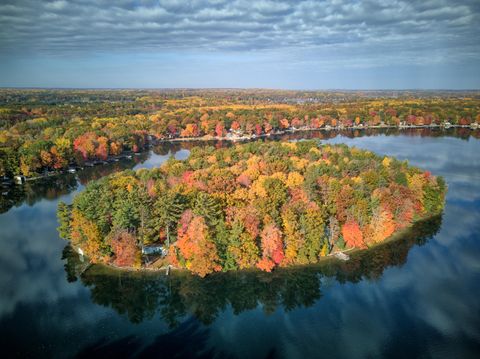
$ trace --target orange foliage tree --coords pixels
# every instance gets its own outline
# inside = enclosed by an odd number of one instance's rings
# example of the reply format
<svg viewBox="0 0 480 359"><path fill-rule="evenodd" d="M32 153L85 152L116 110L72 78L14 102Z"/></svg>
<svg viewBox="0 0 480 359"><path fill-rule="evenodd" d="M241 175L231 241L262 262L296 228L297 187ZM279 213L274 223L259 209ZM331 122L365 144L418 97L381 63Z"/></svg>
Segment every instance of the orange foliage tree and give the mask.
<svg viewBox="0 0 480 359"><path fill-rule="evenodd" d="M179 232L179 237L177 243L180 253L186 261L186 268L202 277L203 277L212 272L221 270L221 266L218 264L219 260L215 244L211 240L208 232L208 228L203 217L195 215L189 223L185 232L180 227Z"/></svg>
<svg viewBox="0 0 480 359"><path fill-rule="evenodd" d="M396 224L394 220L393 215L389 210L381 209L379 208L373 215L372 219L370 223L368 232L369 234L368 239L365 237L365 241L379 243L387 238L392 235L396 228Z"/></svg>
<svg viewBox="0 0 480 359"><path fill-rule="evenodd" d="M359 225L355 220L348 220L342 227L342 234L345 241L348 247L361 248L365 248L366 246L363 239L363 235Z"/></svg>

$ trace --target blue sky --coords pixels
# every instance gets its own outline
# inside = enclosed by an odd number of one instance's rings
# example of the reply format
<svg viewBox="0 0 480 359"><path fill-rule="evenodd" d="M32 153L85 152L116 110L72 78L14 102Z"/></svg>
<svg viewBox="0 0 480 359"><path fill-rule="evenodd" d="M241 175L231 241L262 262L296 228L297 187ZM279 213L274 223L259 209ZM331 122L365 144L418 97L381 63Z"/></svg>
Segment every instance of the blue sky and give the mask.
<svg viewBox="0 0 480 359"><path fill-rule="evenodd" d="M480 89L480 0L451 1L436 0L402 1L373 0L369 1L298 1L199 0L195 1L105 0L46 1L28 0L1 0L0 8L0 86L43 87L153 87L247 87L307 89Z"/></svg>

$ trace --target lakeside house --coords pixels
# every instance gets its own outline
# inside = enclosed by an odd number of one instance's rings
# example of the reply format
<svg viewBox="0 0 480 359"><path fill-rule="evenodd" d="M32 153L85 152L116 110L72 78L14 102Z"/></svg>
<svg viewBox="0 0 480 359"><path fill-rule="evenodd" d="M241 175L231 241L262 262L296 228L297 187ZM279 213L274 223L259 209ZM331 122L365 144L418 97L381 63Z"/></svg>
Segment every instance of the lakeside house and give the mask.
<svg viewBox="0 0 480 359"><path fill-rule="evenodd" d="M149 246L143 246L142 249L142 254L145 255L161 255L162 257L167 255L168 254L168 250L161 245L151 245Z"/></svg>

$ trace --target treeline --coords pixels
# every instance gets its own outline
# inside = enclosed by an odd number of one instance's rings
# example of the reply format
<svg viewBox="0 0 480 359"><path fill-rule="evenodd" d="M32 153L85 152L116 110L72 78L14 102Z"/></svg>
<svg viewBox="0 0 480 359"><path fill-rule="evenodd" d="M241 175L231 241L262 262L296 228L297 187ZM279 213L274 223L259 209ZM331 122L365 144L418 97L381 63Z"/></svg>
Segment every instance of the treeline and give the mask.
<svg viewBox="0 0 480 359"><path fill-rule="evenodd" d="M444 93L414 92L314 92L259 90L177 90L164 91L130 90L105 91L54 90L0 90L0 176L12 177L19 174L31 176L47 171L62 170L71 165L81 165L86 161L107 159L127 151L139 152L149 144L162 139L210 137L214 138L257 136L273 134L292 129L313 129L362 127L411 125L420 126L452 124L466 126L480 122L480 100L477 93L448 92Z"/></svg>
<svg viewBox="0 0 480 359"><path fill-rule="evenodd" d="M158 315L171 327L176 327L187 317L193 316L204 324L210 324L229 307L237 314L260 307L267 313L273 313L277 310L290 311L300 307L309 307L321 300L323 279L331 278L343 283L348 282L355 283L365 279L375 280L381 277L385 269L392 266L400 266L405 263L410 249L413 245L421 245L438 232L441 222L441 217L437 216L425 221L417 222L402 235L402 240L389 242L375 247L368 251L363 251L353 254L348 262L330 261L322 264L287 268L280 268L273 273L268 274L258 271L244 271L213 274L203 279L184 273L173 273L168 277L153 273L124 271L120 273L114 270L99 266L95 266L85 271L85 263L80 262L77 255L67 246L64 252L66 263L65 268L68 280L73 281L80 279L82 283L90 288L92 300L96 303L111 308L124 315L132 322L139 323Z"/></svg>
<svg viewBox="0 0 480 359"><path fill-rule="evenodd" d="M123 171L90 183L83 192L76 196L71 206L59 204L60 235L82 250L94 263L111 263L117 266L142 267L141 246L159 242L168 250L167 263L203 276L215 271L224 271L256 267L269 272L276 266L316 263L321 257L346 248L366 248L382 241L421 218L439 213L443 207L446 188L443 179L388 157L381 158L372 153L343 145L320 145L315 141L302 141L294 143L256 142L219 149L212 147L194 148L186 161L170 159L159 168L151 170Z"/></svg>

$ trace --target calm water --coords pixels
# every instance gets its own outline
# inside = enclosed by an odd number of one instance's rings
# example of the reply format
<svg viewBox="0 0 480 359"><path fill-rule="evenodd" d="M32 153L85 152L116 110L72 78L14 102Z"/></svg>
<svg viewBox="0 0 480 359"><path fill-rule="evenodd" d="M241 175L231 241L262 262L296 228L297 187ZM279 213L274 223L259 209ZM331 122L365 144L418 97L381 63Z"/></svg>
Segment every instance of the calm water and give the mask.
<svg viewBox="0 0 480 359"><path fill-rule="evenodd" d="M480 357L480 140L465 133L442 136L435 132L417 136L394 133L390 135L380 134L359 137L340 135L324 142L348 144L401 158L446 178L449 188L445 211L442 217L418 225L401 239L357 255L347 263L329 262L319 266L281 270L269 275L255 271L213 275L204 280L184 274L167 277L155 274L131 274L95 267L89 269L70 252L56 232L56 207L59 200L68 202L90 180L121 169L158 166L171 155L185 159L192 144L166 145L128 161L22 187L1 189L0 217L0 350L10 357L124 357L128 356L151 357L311 358L326 357L357 358L386 357L459 358Z"/></svg>

